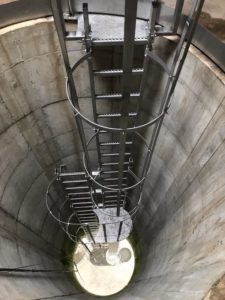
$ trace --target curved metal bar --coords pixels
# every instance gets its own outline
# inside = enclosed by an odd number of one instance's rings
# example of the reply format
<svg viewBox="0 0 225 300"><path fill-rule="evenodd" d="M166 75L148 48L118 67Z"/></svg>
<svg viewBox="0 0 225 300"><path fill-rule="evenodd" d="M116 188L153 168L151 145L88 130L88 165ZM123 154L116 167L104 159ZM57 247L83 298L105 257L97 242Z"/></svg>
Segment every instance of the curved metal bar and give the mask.
<svg viewBox="0 0 225 300"><path fill-rule="evenodd" d="M79 238L78 233L81 229L84 231L84 235L86 234L84 229L83 226L79 226L76 232L76 235L70 234L68 230L68 232L62 227L63 230L73 242L78 242L79 239L80 241L82 240ZM83 244L82 241L81 243Z"/></svg>
<svg viewBox="0 0 225 300"><path fill-rule="evenodd" d="M76 232L76 235L71 234L69 231L70 221L75 214L74 212L69 216L68 221L66 228L66 229L65 231L63 227L62 227L63 229L69 237L71 240L75 242L75 239L76 241L77 243L77 241L76 238L77 240L77 232L81 229L83 229L85 233L85 231L81 225L80 227L79 227Z"/></svg>
<svg viewBox="0 0 225 300"><path fill-rule="evenodd" d="M48 202L48 198L49 190L51 186L52 182L53 183L55 179L54 177L52 181L50 181L50 183L47 189L46 196L46 206L50 214L55 220L61 224L67 225L68 222L63 221L54 215L49 206ZM80 225L80 223L71 223L71 225Z"/></svg>
<svg viewBox="0 0 225 300"><path fill-rule="evenodd" d="M83 56L72 66L71 70L73 73L75 69L83 62L88 59L91 55L91 53L89 52Z"/></svg>

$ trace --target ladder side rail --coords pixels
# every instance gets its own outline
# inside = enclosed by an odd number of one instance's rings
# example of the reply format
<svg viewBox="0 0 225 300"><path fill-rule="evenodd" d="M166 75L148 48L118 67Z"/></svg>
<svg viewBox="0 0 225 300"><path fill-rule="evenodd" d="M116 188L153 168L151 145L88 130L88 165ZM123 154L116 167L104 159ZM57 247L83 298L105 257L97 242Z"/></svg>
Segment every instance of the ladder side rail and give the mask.
<svg viewBox="0 0 225 300"><path fill-rule="evenodd" d="M122 88L122 92L123 98L121 108L121 113L123 117L121 118L120 127L125 129L127 128L128 122L127 118L130 99L130 95L132 88L132 75L134 52L134 45L136 24L137 8L137 0L125 0L125 10L124 33L123 60L123 65ZM127 138L127 134L126 130L125 130L120 133L119 158L119 168L118 166L119 174L118 173L119 180L118 185L120 190L122 188L123 180L123 175L124 167L126 142ZM120 192L119 190L118 195L117 216L121 215L120 214L121 190Z"/></svg>
<svg viewBox="0 0 225 300"><path fill-rule="evenodd" d="M182 12L182 11L184 4L184 0L177 0L176 3L174 14L174 21L172 31L173 34L177 34L177 31L180 23Z"/></svg>
<svg viewBox="0 0 225 300"><path fill-rule="evenodd" d="M94 78L93 71L94 73L93 66L92 48L91 45L92 41L91 40L91 28L89 22L88 8L88 4L84 2L83 7L84 28L85 36L85 40L84 38L86 48L86 52L92 54L88 57L87 61L88 63L88 67L90 86L91 95L93 114L93 118L95 123L98 123L97 116L96 100L96 96ZM100 147L99 134L97 133L95 137L96 141L96 145L99 169L101 169L101 162Z"/></svg>

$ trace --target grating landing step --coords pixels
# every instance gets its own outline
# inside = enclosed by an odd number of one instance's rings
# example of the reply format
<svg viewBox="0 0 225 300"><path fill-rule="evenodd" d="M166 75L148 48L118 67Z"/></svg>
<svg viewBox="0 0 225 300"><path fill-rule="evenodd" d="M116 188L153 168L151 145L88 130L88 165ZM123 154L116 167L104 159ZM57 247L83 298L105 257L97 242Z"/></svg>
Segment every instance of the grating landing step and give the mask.
<svg viewBox="0 0 225 300"><path fill-rule="evenodd" d="M110 46L123 45L124 43L124 39L122 38L115 39L117 38L113 39L93 39L92 42L93 46ZM141 37L139 38L135 38L134 43L135 44L141 45L145 45L147 43L148 39L145 37Z"/></svg>

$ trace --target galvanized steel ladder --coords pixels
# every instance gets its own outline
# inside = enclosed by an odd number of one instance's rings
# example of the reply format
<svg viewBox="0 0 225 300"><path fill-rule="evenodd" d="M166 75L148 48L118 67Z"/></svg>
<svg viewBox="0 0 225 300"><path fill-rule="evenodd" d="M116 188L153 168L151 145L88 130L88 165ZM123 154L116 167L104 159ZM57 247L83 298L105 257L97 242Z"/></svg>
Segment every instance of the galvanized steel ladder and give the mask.
<svg viewBox="0 0 225 300"><path fill-rule="evenodd" d="M69 16L64 14L60 0L52 0L53 14L61 48L67 76L67 92L69 100L75 109L75 118L84 152L84 166L85 172L79 172L69 173L61 168L57 168L57 179L61 181L73 211L71 216L76 218L77 222L89 236L91 242L95 243L95 234L99 227L98 219L93 209L98 208L115 208L117 217L121 216L121 212L129 202L129 195L136 188L136 196L139 202L143 185L148 173L156 143L164 117L168 110L173 93L193 36L195 27L204 1L200 0L194 1L189 17L186 21L170 68L156 53L152 52L152 44L156 36L163 36L176 35L181 16L184 1L177 1L172 28L163 28L157 24L160 1L156 0L151 1L149 29L147 36L135 37L135 31L138 0L125 0L124 39L115 37L111 39L94 39L91 34L91 27L89 23L88 5L83 3L84 35L80 36L76 31L66 31L65 20L76 22L77 19L73 10ZM158 64L168 76L168 80L158 115L153 119L144 124L140 124L138 117L140 113L144 90L148 73L148 66L151 61ZM74 82L73 73L77 66L87 60L93 115L93 120L87 119L80 111L79 102ZM123 60L121 69L114 69L94 70L93 53L95 47L116 46L123 45ZM133 159L133 151L132 146L138 137L146 144L147 152L141 178L137 177L132 171ZM95 81L97 77L107 77L117 77L121 79L121 93L116 92L112 94L96 94ZM86 54L75 65L71 66L67 49L66 41L83 40L86 50ZM134 45L145 45L145 54L143 68L133 69L134 51ZM92 170L88 149L89 144L95 140L98 164L98 170ZM100 112L102 102L117 101L118 111L107 113ZM95 131L91 140L87 141L85 136L82 122L84 121L93 126ZM153 132L149 142L145 142L137 130L153 126ZM139 91L132 92L132 78L136 75L142 75ZM130 111L130 99L136 99L136 111ZM121 221L115 241L119 240L124 222ZM107 226L103 225L104 241L107 244ZM111 127L117 120L119 126ZM135 182L130 183L132 176ZM110 119L110 126L107 124ZM70 225L71 218L68 222Z"/></svg>

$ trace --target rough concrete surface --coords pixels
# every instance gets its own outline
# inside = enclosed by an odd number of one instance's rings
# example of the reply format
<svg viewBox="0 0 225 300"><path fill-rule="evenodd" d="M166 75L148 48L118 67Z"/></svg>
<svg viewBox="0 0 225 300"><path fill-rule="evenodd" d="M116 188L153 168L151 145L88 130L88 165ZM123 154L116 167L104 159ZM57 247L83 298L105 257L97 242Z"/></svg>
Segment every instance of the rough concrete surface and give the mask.
<svg viewBox="0 0 225 300"><path fill-rule="evenodd" d="M214 34L220 39L224 42L225 42L225 6L224 1L218 0L210 1L212 0L205 0L200 18L199 23L205 27ZM188 14L192 1L190 0L186 0L184 3L184 13ZM164 0L163 3L170 7L174 7L176 1L174 0Z"/></svg>

